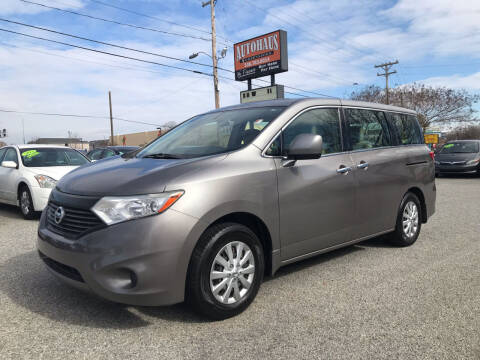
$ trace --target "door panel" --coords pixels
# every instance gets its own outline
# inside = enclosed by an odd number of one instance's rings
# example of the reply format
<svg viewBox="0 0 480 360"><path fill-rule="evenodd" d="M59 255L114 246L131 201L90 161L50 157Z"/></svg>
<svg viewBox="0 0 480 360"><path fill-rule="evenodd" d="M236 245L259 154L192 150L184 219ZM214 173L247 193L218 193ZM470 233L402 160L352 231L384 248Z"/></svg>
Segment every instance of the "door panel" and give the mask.
<svg viewBox="0 0 480 360"><path fill-rule="evenodd" d="M353 234L354 240L392 229L395 223L399 199L398 193L402 180L400 172L404 170L398 148L393 146L395 141L390 132L385 115L382 111L353 108L344 108L346 123L346 140L351 151L350 155L354 166L353 174L357 185L356 200L356 219Z"/></svg>
<svg viewBox="0 0 480 360"><path fill-rule="evenodd" d="M351 172L336 172L341 168L351 168L351 158L343 149L338 108L325 108L320 107L306 110L293 119L283 130L279 138L273 142L267 154L275 154L278 150L284 158L276 158L279 199L281 251L282 260L286 260L346 242L351 241L351 222L354 216L354 202L355 182ZM309 160L297 160L293 166L284 168L285 160L288 155L290 144L298 135L306 133L321 135L323 140L322 158Z"/></svg>
<svg viewBox="0 0 480 360"><path fill-rule="evenodd" d="M398 206L401 199L400 189L403 189L402 183L407 181L405 174L405 165L403 157L398 149L393 147L367 151L354 152L350 154L354 167L353 175L357 184L356 202L357 206L357 211L356 222L353 235L355 239L361 238L392 229L394 228L396 219ZM365 164L369 165L362 168Z"/></svg>
<svg viewBox="0 0 480 360"><path fill-rule="evenodd" d="M330 156L325 156L315 160L305 160L297 161L293 167L282 167L282 159L275 159L277 168L280 216L280 233L282 248L282 260L288 259L350 241L352 236L351 225L355 217L354 195L355 191L355 182L351 172L343 174L336 172L341 165L348 167L352 165L348 154L338 154Z"/></svg>

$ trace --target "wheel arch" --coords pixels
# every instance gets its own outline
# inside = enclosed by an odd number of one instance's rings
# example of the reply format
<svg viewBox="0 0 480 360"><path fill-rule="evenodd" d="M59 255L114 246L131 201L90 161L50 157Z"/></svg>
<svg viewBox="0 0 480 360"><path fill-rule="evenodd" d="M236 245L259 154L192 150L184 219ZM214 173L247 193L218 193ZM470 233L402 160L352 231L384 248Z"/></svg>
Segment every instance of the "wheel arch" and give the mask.
<svg viewBox="0 0 480 360"><path fill-rule="evenodd" d="M206 230L215 225L226 222L232 222L241 224L247 227L257 235L263 247L265 266L265 275L272 275L272 240L270 232L264 221L256 215L248 212L234 212L222 216L209 224Z"/></svg>
<svg viewBox="0 0 480 360"><path fill-rule="evenodd" d="M22 179L18 182L17 189L17 200L21 199L20 198L20 192L23 187L28 187L26 188L30 191L30 195L32 193L31 189L28 183L23 179Z"/></svg>
<svg viewBox="0 0 480 360"><path fill-rule="evenodd" d="M427 210L425 197L421 189L417 187L410 187L407 192L410 192L416 195L420 202L421 210L421 217L422 223L426 223L428 218L427 214Z"/></svg>

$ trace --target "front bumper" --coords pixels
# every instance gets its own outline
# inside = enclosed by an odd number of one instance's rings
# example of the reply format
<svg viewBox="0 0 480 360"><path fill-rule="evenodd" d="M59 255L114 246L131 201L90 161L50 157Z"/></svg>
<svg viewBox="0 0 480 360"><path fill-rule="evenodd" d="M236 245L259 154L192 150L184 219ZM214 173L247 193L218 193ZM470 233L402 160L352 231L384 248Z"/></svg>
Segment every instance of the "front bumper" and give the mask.
<svg viewBox="0 0 480 360"><path fill-rule="evenodd" d="M51 189L47 188L33 187L31 187L31 193L33 204L35 211L44 211L42 210L46 207L51 191Z"/></svg>
<svg viewBox="0 0 480 360"><path fill-rule="evenodd" d="M185 284L189 260L197 239L203 230L202 225L197 219L170 209L163 214L116 224L85 235L77 240L69 240L49 230L46 226L46 215L43 211L38 232L37 247L49 270L60 279L73 286L90 291L111 301L135 305L143 305L147 306L166 305L182 302L184 298Z"/></svg>
<svg viewBox="0 0 480 360"><path fill-rule="evenodd" d="M466 174L470 173L474 173L478 172L480 168L479 165L436 165L435 170L437 174L440 173L462 173Z"/></svg>

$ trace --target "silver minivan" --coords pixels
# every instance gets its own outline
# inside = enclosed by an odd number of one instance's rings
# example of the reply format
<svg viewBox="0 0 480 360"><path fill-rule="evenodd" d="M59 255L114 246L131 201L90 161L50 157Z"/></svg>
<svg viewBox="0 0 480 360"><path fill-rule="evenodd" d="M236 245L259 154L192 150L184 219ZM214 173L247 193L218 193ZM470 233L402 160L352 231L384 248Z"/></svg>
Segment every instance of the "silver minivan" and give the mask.
<svg viewBox="0 0 480 360"><path fill-rule="evenodd" d="M281 266L381 235L400 246L409 246L417 240L421 227L435 211L436 188L433 155L425 145L415 112L406 109L378 104L339 100L304 99L268 101L227 107L193 117L138 151L88 164L73 171L59 181L40 220L37 244L40 256L51 272L64 281L115 302L152 306L174 304L185 300L201 313L211 318L221 319L236 315L248 307L255 297L265 275L273 275Z"/></svg>

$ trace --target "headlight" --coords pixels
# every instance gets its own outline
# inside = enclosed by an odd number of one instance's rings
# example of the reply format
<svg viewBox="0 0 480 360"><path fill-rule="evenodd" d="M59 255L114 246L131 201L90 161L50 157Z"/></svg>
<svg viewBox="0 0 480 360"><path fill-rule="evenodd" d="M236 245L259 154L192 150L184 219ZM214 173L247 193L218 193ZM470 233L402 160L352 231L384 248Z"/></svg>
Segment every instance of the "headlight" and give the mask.
<svg viewBox="0 0 480 360"><path fill-rule="evenodd" d="M183 194L183 191L175 191L173 192L167 192L163 193L133 196L117 197L105 197L101 199L90 209L108 225L110 225L129 220L158 214L163 212L173 205Z"/></svg>
<svg viewBox="0 0 480 360"><path fill-rule="evenodd" d="M440 165L440 162L438 161L434 161L435 165Z"/></svg>
<svg viewBox="0 0 480 360"><path fill-rule="evenodd" d="M48 176L44 175L36 175L34 176L38 183L41 189L42 188L47 188L51 189L55 188L56 184L56 180Z"/></svg>
<svg viewBox="0 0 480 360"><path fill-rule="evenodd" d="M480 160L480 158L478 159L474 159L469 161L468 160L466 164L469 165L474 165L479 164Z"/></svg>

